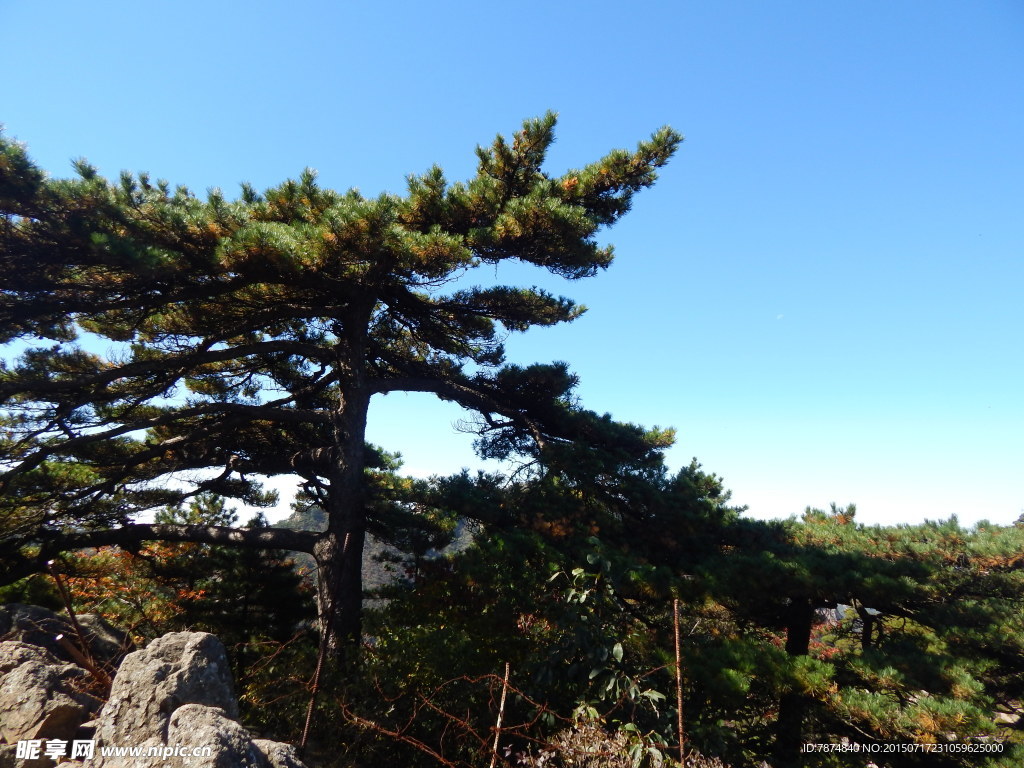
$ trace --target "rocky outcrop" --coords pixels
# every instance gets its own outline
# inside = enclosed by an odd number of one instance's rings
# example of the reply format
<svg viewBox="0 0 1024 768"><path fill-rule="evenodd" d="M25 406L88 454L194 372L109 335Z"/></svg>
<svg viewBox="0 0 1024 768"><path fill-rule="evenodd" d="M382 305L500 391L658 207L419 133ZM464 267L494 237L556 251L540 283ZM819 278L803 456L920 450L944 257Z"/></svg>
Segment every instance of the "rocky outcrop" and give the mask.
<svg viewBox="0 0 1024 768"><path fill-rule="evenodd" d="M78 643L77 632L69 619L43 607L13 603L0 606L0 640L15 640L43 648L64 661L77 663L81 661L74 649ZM101 666L116 667L125 654L135 649L128 635L117 630L101 618L92 614L81 614L76 617L90 656ZM66 638L63 642L57 638Z"/></svg>
<svg viewBox="0 0 1024 768"><path fill-rule="evenodd" d="M254 739L253 744L266 759L272 768L306 768L299 758L296 748L292 745L261 739Z"/></svg>
<svg viewBox="0 0 1024 768"><path fill-rule="evenodd" d="M55 739L70 740L100 706L100 700L85 692L86 671L72 664L63 662L44 648L16 641L0 642L0 741L12 744L24 739Z"/></svg>
<svg viewBox="0 0 1024 768"><path fill-rule="evenodd" d="M239 712L224 646L212 634L193 632L171 633L126 656L115 674L107 701L103 704L85 691L91 673L47 650L53 639L48 631L64 628L52 622L53 615L30 606L0 607L0 622L9 618L7 633L21 639L0 642L0 767L53 766L54 760L14 761L14 744L31 739L71 741L75 739L95 740L95 752L86 763L91 768L116 768L141 765L189 766L193 768L304 768L293 746L255 738L236 721ZM103 748L141 748L142 755L103 755ZM73 761L67 767L84 765ZM144 756L152 748L154 756Z"/></svg>
<svg viewBox="0 0 1024 768"><path fill-rule="evenodd" d="M174 712L169 725L168 744L211 746L211 756L190 759L189 766L197 765L206 768L304 768L293 747L273 741L253 739L250 733L237 723L226 717L222 710L199 705L190 704L181 707Z"/></svg>
<svg viewBox="0 0 1024 768"><path fill-rule="evenodd" d="M109 698L98 721L96 736L101 743L116 745L166 743L171 715L184 704L193 704L222 709L229 718L236 718L238 714L230 670L223 645L211 634L178 632L168 634L151 642L149 647L126 656L114 679Z"/></svg>

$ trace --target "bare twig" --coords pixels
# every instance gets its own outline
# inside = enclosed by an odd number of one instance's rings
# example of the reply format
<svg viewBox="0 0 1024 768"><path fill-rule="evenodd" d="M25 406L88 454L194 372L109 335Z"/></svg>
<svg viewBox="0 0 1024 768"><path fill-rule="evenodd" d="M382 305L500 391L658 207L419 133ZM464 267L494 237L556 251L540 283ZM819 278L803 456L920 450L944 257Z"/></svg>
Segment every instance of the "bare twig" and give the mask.
<svg viewBox="0 0 1024 768"><path fill-rule="evenodd" d="M456 764L446 759L438 752L422 741L406 734L399 730L389 729L373 721L355 714L347 707L343 706L341 711L351 722L410 745L432 757L447 768L455 768Z"/></svg>
<svg viewBox="0 0 1024 768"><path fill-rule="evenodd" d="M328 650L330 633L336 610L336 603L331 590L327 590L330 600L328 611L321 629L321 635L316 668L314 673L303 731L299 747L300 758L304 754L308 741L316 699L319 692L322 671ZM350 540L350 532L346 532L342 547L341 562L336 566L339 571L347 558Z"/></svg>
<svg viewBox="0 0 1024 768"><path fill-rule="evenodd" d="M490 768L495 768L496 762L498 758L498 748L505 705L508 688L510 669L510 664L506 662L501 696L498 715L495 729L495 733L490 764Z"/></svg>
<svg viewBox="0 0 1024 768"><path fill-rule="evenodd" d="M72 604L71 597L66 586L54 566L54 561L47 561L46 566L57 586L63 601L78 642L77 649L62 635L56 636L55 640L87 669L91 672L101 685L108 687L112 684L111 676L99 666L93 656L77 617ZM78 651L77 655L71 651Z"/></svg>
<svg viewBox="0 0 1024 768"><path fill-rule="evenodd" d="M679 742L679 754L680 766L685 766L685 740L683 716L683 701L680 632L679 613L679 599L675 598L673 607L674 611L675 664L676 668L677 725L677 730Z"/></svg>

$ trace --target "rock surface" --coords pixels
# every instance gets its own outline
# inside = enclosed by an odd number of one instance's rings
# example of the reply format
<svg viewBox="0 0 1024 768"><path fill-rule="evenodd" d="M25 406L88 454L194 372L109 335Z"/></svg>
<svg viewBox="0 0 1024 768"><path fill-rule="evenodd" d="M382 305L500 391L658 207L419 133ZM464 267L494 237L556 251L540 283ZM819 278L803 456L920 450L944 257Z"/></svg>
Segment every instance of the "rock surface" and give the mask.
<svg viewBox="0 0 1024 768"><path fill-rule="evenodd" d="M0 740L10 744L29 739L71 739L80 727L99 707L100 701L83 691L87 671L72 664L63 662L44 648L17 641L0 641Z"/></svg>
<svg viewBox="0 0 1024 768"><path fill-rule="evenodd" d="M96 739L93 759L60 765L105 768L136 766L186 766L197 768L305 768L293 746L255 738L235 720L239 712L224 646L211 634L195 632L170 633L151 642L146 648L127 654L114 676L108 700L104 705L83 690L91 677L87 671L60 656L61 645L54 646L53 635L68 629L66 620L36 606L0 605L0 610L0 700L0 768L52 766L55 761L47 758L30 761L15 759L15 743L31 739ZM98 623L91 632L99 649L106 640L108 651L120 646L117 631ZM142 756L102 756L103 747L142 748ZM208 747L210 755L191 754L191 749ZM158 749L156 757L144 754L149 747Z"/></svg>
<svg viewBox="0 0 1024 768"><path fill-rule="evenodd" d="M103 743L121 746L155 740L159 743L166 743L168 725L173 711L186 704L197 704L223 709L228 717L236 718L238 713L229 666L223 646L217 638L207 633L170 633L151 642L147 648L128 655L122 663L114 679L109 698L99 718L96 736Z"/></svg>
<svg viewBox="0 0 1024 768"><path fill-rule="evenodd" d="M0 606L0 640L15 640L46 649L59 658L76 664L78 660L55 638L62 636L68 639L73 645L77 645L77 634L70 620L47 609L37 606L13 603ZM117 630L101 618L92 614L81 614L77 618L90 654L100 665L115 668L125 654L134 649L131 641L126 634Z"/></svg>
<svg viewBox="0 0 1024 768"><path fill-rule="evenodd" d="M227 718L222 710L195 704L190 704L181 707L174 712L169 727L168 744L211 747L212 754L207 757L192 757L188 764L205 768L269 768L270 764L247 730L232 720Z"/></svg>
<svg viewBox="0 0 1024 768"><path fill-rule="evenodd" d="M253 743L264 756L271 768L305 768L295 747L291 745L262 739L254 739Z"/></svg>

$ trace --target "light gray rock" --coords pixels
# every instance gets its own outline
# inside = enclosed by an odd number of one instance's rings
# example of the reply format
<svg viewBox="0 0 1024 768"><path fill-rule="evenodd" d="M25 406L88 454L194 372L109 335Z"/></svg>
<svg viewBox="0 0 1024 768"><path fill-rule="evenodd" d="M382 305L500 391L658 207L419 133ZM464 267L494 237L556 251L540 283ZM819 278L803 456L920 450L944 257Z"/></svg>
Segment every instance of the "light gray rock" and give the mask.
<svg viewBox="0 0 1024 768"><path fill-rule="evenodd" d="M167 741L169 745L191 749L209 747L212 753L208 756L168 757L169 762L195 768L271 768L266 757L254 744L250 733L236 722L226 717L223 710L196 704L188 704L177 709L171 717Z"/></svg>
<svg viewBox="0 0 1024 768"><path fill-rule="evenodd" d="M271 768L306 768L299 757L297 749L291 745L262 739L254 739L253 744L265 757Z"/></svg>
<svg viewBox="0 0 1024 768"><path fill-rule="evenodd" d="M129 653L135 650L135 646L128 634L114 627L99 615L87 614L78 614L77 619L93 657L101 664L108 665L115 669L122 659Z"/></svg>
<svg viewBox="0 0 1024 768"><path fill-rule="evenodd" d="M238 713L229 666L223 646L217 638L207 633L176 632L167 634L155 640L145 649L129 654L122 663L114 680L108 701L100 713L96 735L100 743L115 746L132 745L155 739L166 744L168 723L174 711L185 704L199 704L223 709L229 718L236 718Z"/></svg>
<svg viewBox="0 0 1024 768"><path fill-rule="evenodd" d="M0 606L0 640L15 640L45 648L58 657L63 658L61 650L54 640L55 635L72 633L72 628L68 620L47 609L37 606L13 603Z"/></svg>
<svg viewBox="0 0 1024 768"><path fill-rule="evenodd" d="M15 640L44 648L64 661L77 662L57 640L57 636L64 636L73 644L78 645L77 633L68 618L42 607L15 603L0 605L0 640ZM133 649L131 641L126 634L115 629L100 617L92 614L82 614L77 617L84 639L93 658L100 666L115 668L125 654Z"/></svg>
<svg viewBox="0 0 1024 768"><path fill-rule="evenodd" d="M89 719L99 705L99 701L80 690L87 675L85 670L60 660L43 648L16 641L0 642L0 739L10 744L29 739L71 739L81 724Z"/></svg>
<svg viewBox="0 0 1024 768"><path fill-rule="evenodd" d="M42 768L53 764L53 760L24 761L15 758L16 741L28 739L96 739L96 751L90 768L137 768L143 765L188 766L192 768L305 768L293 747L256 738L237 722L238 708L224 647L215 636L204 633L171 633L153 641L149 646L126 656L113 680L109 699L100 710L99 701L81 690L90 673L47 649L52 645L52 631L60 629L61 617L33 606L8 606L0 614L0 630L28 641L0 641L0 743L0 768ZM101 746L139 748L144 756L101 756ZM120 643L115 630L107 635L109 649ZM211 755L192 755L192 748L210 747ZM150 746L157 750L153 756L145 755Z"/></svg>
<svg viewBox="0 0 1024 768"><path fill-rule="evenodd" d="M0 642L0 675L5 675L26 663L33 662L56 666L60 666L66 663L44 648L24 642L11 640Z"/></svg>

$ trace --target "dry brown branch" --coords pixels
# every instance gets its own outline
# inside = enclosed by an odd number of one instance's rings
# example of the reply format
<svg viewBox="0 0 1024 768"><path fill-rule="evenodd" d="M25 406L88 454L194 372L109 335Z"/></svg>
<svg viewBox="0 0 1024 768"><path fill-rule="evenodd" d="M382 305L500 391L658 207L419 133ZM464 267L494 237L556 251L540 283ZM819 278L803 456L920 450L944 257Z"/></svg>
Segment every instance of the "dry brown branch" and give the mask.
<svg viewBox="0 0 1024 768"><path fill-rule="evenodd" d="M506 661L502 691L495 731L490 768L495 768L495 764L498 757L498 750L502 721L504 713L510 673L510 664Z"/></svg>
<svg viewBox="0 0 1024 768"><path fill-rule="evenodd" d="M673 614L675 649L677 716L677 731L679 743L679 758L681 767L685 765L685 740L683 716L683 701L680 632L679 613L679 599L675 598L673 605Z"/></svg>

